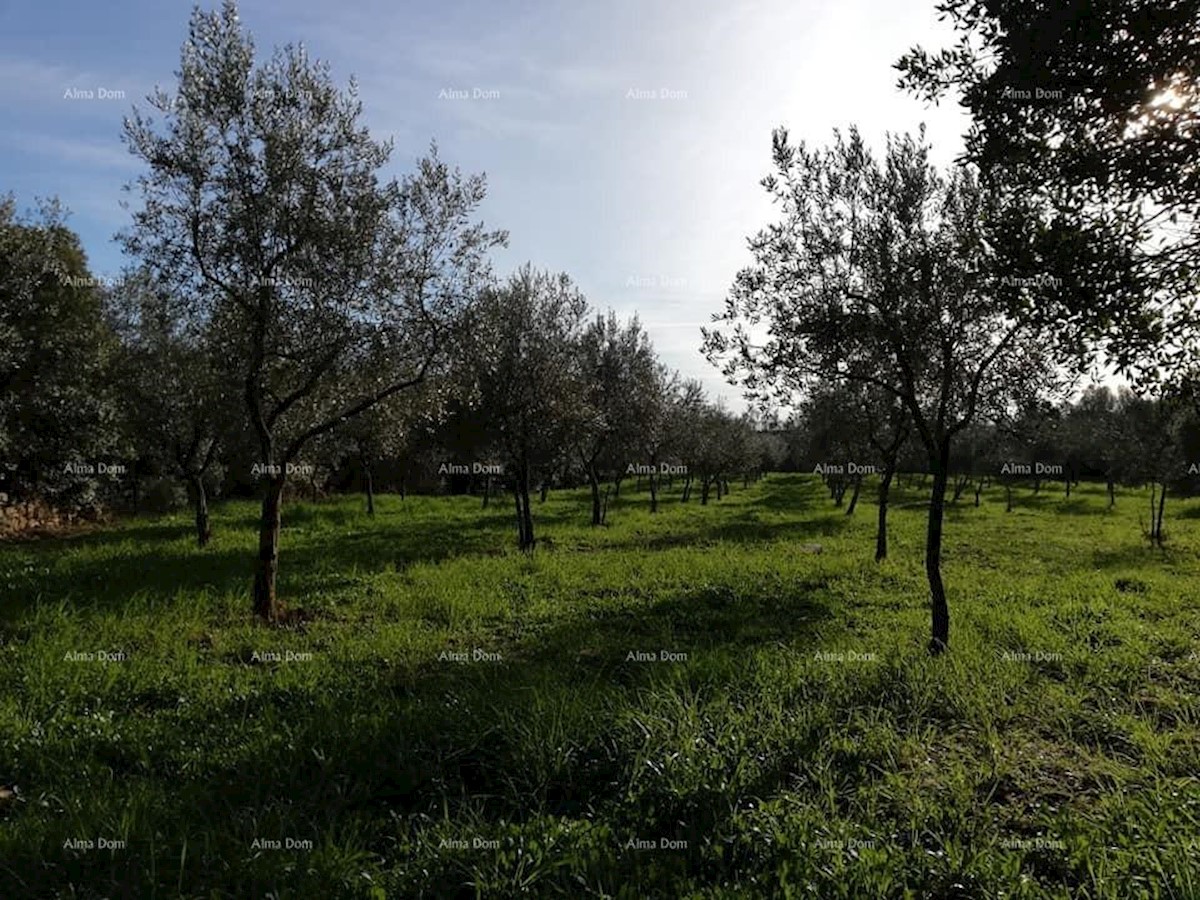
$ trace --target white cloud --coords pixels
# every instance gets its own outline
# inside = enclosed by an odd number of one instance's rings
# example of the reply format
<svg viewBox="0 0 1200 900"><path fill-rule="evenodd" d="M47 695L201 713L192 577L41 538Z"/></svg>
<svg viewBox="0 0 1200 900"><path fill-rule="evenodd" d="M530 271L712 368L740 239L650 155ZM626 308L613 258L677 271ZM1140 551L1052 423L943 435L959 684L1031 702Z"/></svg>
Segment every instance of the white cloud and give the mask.
<svg viewBox="0 0 1200 900"><path fill-rule="evenodd" d="M1 132L0 144L35 157L44 162L48 160L87 167L87 173L122 172L133 172L139 167L138 161L130 154L116 136L109 140L100 139L68 138L49 134L26 132Z"/></svg>
<svg viewBox="0 0 1200 900"><path fill-rule="evenodd" d="M153 86L151 82L124 72L99 72L87 67L12 57L0 57L0 84L5 88L0 93L0 108L60 118L109 117L119 121L134 102L140 102ZM70 95L82 94L82 98L74 99ZM91 99L83 99L89 92L93 95Z"/></svg>

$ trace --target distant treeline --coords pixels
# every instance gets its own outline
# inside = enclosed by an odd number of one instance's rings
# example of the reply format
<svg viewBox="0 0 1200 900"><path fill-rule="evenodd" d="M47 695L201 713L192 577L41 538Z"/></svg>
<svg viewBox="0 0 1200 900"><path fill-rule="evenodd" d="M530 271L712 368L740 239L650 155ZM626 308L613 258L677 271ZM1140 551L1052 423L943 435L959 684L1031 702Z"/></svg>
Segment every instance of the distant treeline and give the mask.
<svg viewBox="0 0 1200 900"><path fill-rule="evenodd" d="M1139 396L1126 388L1092 385L1075 398L1057 403L1043 401L974 423L963 432L950 457L951 486L957 499L967 484L1027 483L1036 490L1049 481L1058 483L1067 495L1079 481L1100 482L1110 487L1158 485L1189 496L1200 490L1200 416L1182 389L1158 398ZM837 412L849 404L849 398L832 391L815 394L784 424L775 423L772 432L785 449L775 464L780 471L853 477L881 473L887 464L863 428L855 429L856 417ZM930 473L929 459L912 434L906 436L896 457L897 472Z"/></svg>
<svg viewBox="0 0 1200 900"><path fill-rule="evenodd" d="M664 368L638 320L594 314L570 282L525 268L505 284L481 284L450 353L417 385L314 437L293 460L266 461L244 406L241 387L216 338L179 312L180 303L138 270L110 280L91 276L79 241L52 204L32 220L19 218L10 199L0 206L0 324L7 338L0 368L0 493L8 504L36 499L70 514L167 510L191 501L197 508L201 536L207 534L206 501L213 496L260 496L265 482L281 474L292 494L315 497L331 492L363 491L370 506L375 492L476 493L486 502L499 491L592 485L597 523L603 520L606 499L628 481L657 490L676 489L683 500L724 494L731 479L746 478L778 465L784 450L753 415L735 415L707 399L700 385Z"/></svg>

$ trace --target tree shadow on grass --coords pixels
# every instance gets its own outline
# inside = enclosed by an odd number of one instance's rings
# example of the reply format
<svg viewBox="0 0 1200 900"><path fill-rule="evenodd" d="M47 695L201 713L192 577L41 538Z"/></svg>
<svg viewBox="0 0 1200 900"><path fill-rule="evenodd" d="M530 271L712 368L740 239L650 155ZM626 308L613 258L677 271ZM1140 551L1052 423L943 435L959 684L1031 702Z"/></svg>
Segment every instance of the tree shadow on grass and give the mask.
<svg viewBox="0 0 1200 900"><path fill-rule="evenodd" d="M1100 503L1091 499L1079 498L1063 499L1056 505L1052 507L1051 512L1061 515L1090 517L1092 516L1101 517L1109 513L1106 502Z"/></svg>
<svg viewBox="0 0 1200 900"><path fill-rule="evenodd" d="M220 592L249 586L252 575L253 556L243 551L210 549L193 553L148 545L135 555L112 556L86 560L30 577L0 603L0 622L10 623L18 620L40 603L68 602L73 609L91 612L120 609L136 594L169 605L178 592L209 590Z"/></svg>
<svg viewBox="0 0 1200 900"><path fill-rule="evenodd" d="M218 594L245 591L248 610L256 556L251 534L242 547L179 548L175 529L165 526L151 531L160 535L138 545L135 553L89 557L85 554L41 575L41 568L25 579L0 602L0 621L13 622L39 602L57 602L66 598L80 611L120 610L135 594L168 605L182 593L206 591ZM502 526L488 518L473 521L401 523L386 527L364 523L365 531L353 533L321 532L307 538L285 527L280 544L279 595L295 606L303 606L303 590L344 583L343 573L351 569L368 572L475 554L505 552L508 542L502 538ZM70 547L102 547L115 542L104 534L70 538ZM65 548L62 542L49 542L39 550L51 555ZM117 540L137 539L136 528Z"/></svg>
<svg viewBox="0 0 1200 900"><path fill-rule="evenodd" d="M194 521L187 519L172 521L165 521L159 516L139 516L120 520L119 527L90 530L66 536L60 539L64 548L76 546L103 547L130 541L172 542L186 538L195 541L196 533Z"/></svg>
<svg viewBox="0 0 1200 900"><path fill-rule="evenodd" d="M836 535L849 524L850 519L843 515L797 521L765 520L752 513L744 513L735 519L726 518L714 523L704 523L690 532L654 534L639 533L638 537L574 549L597 552L631 550L663 550L699 546L711 546L719 543L768 544L780 541L796 541Z"/></svg>
<svg viewBox="0 0 1200 900"><path fill-rule="evenodd" d="M849 525L853 519L840 510L834 515L800 521L775 521L763 520L753 515L745 515L733 520L722 522L707 532L716 540L740 543L769 543L784 540L799 540L817 537L829 537L837 535Z"/></svg>
<svg viewBox="0 0 1200 900"><path fill-rule="evenodd" d="M685 877L705 867L705 840L735 814L719 786L721 779L682 791L675 784L646 782L640 758L664 756L674 748L649 744L633 721L671 707L645 709L649 695L693 696L752 686L745 679L747 648L776 642L800 650L814 645L831 612L826 583L819 579L766 587L754 594L708 586L636 608L605 609L585 604L547 628L501 648L502 660L462 663L432 658L406 671L383 667L375 678L340 678L335 707L269 687L257 696L255 716L270 707L272 721L287 721L288 741L237 745L236 724L248 715L241 698L232 698L190 738L223 750L183 770L145 773L135 751L111 753L105 760L121 790L136 791L143 780L170 780L169 804L153 823L158 854L151 866L144 835L131 834L130 851L119 855L52 853L51 879L97 886L145 886L152 870L159 884L186 883L193 896L227 886L231 861L243 880L253 867L244 848L262 835L264 803L285 810L292 837L317 839L349 820L360 823L366 849L400 864L389 838L398 826L418 837L447 816L464 828L473 820L485 828L552 817L607 820L634 833L686 840L686 850L664 859L658 879ZM747 788L754 796L768 797L780 790L812 747L798 745L758 767ZM454 875L454 854L434 854L427 882L443 896L475 896L474 890ZM601 862L603 877L639 880L638 862L614 844ZM630 659L630 652L657 653L670 652L666 660ZM741 770L739 759L727 755L720 764L731 773ZM574 873L566 871L553 884L566 890ZM558 712L565 716L556 729L546 726ZM194 822L209 826L198 842ZM189 834L193 839L186 854L179 851ZM18 869L34 860L11 860Z"/></svg>
<svg viewBox="0 0 1200 900"><path fill-rule="evenodd" d="M24 578L0 605L0 621L13 622L38 602L56 602L67 597L82 610L118 609L136 594L167 605L186 592L207 591L219 594L246 591L248 607L254 568L257 515L216 505L212 519L218 540L206 549L180 545L180 539L193 537L190 521L135 520L118 529L93 532L36 544L36 554L52 556L66 549L85 551L62 566L36 566L49 572ZM299 502L285 508L281 544L279 592L285 600L302 607L304 593L345 584L341 571L402 570L416 563L509 552L516 540L507 508L455 509L444 519L433 506L416 507L410 517L398 501L374 518L347 508ZM832 515L800 521L763 521L752 509L801 513L819 503L825 488L812 476L782 476L760 483L761 494L735 519L714 508L714 515L666 523L675 530L637 539L601 544L593 550L658 549L723 541L745 543L798 540L835 534L847 524L843 517ZM540 534L553 540L555 527L584 520L590 501L586 493L578 493L538 511ZM136 553L87 555L87 549L133 543ZM223 537L238 531L239 549L221 545Z"/></svg>
<svg viewBox="0 0 1200 900"><path fill-rule="evenodd" d="M1107 512L1107 501L1098 498L1076 497L1067 498L1061 492L1039 494L1025 493L1021 495L1014 494L1014 509L1024 509L1071 516L1088 516L1103 517Z"/></svg>
<svg viewBox="0 0 1200 900"><path fill-rule="evenodd" d="M302 528L319 525L326 529L330 526L350 526L400 522L419 522L450 519L457 521L479 518L486 520L506 520L510 515L508 506L503 504L504 497L494 497L488 507L482 507L480 498L463 495L412 495L407 500L391 494L376 495L376 516L368 515L365 498L343 493L334 498L315 501L301 499L284 502L282 510L283 527ZM231 526L256 532L260 524L259 500L240 500L244 507L224 520Z"/></svg>
<svg viewBox="0 0 1200 900"><path fill-rule="evenodd" d="M829 491L816 475L796 473L770 475L758 483L759 495L751 501L753 506L767 510L791 513L817 509L826 504L832 507ZM868 487L864 486L863 492L864 498L868 493Z"/></svg>
<svg viewBox="0 0 1200 900"><path fill-rule="evenodd" d="M1175 554L1169 544L1164 548L1156 548L1144 539L1137 541L1131 531L1129 543L1124 547L1110 549L1097 549L1092 552L1092 565L1099 569L1126 568L1138 568L1150 563L1160 564L1173 561Z"/></svg>
<svg viewBox="0 0 1200 900"><path fill-rule="evenodd" d="M254 532L249 530L242 547L212 545L203 549L179 545L179 538L192 536L188 524L148 523L110 532L100 532L38 543L37 552L50 558L66 549L104 548L121 543L132 543L136 552L90 556L85 553L59 567L34 565L33 574L20 580L0 603L0 622L15 622L39 602L57 602L68 598L75 609L92 612L121 609L135 594L168 605L181 595L203 591L219 594L246 592L248 609L255 562ZM477 516L440 521L430 516L349 517L357 530L344 532L325 528L307 533L310 524L328 524L325 510L302 511L299 507L286 520L281 538L279 594L293 606L304 606L304 596L345 585L345 571L374 572L390 568L400 571L414 564L468 556L508 554L515 542L506 511L480 510ZM714 523L693 537L663 534L646 541L604 545L595 549L605 551L637 546L655 549L712 540L768 540L775 537L825 533L820 523L778 523L760 526L750 522ZM555 518L573 517L571 509ZM552 537L553 527L541 530Z"/></svg>

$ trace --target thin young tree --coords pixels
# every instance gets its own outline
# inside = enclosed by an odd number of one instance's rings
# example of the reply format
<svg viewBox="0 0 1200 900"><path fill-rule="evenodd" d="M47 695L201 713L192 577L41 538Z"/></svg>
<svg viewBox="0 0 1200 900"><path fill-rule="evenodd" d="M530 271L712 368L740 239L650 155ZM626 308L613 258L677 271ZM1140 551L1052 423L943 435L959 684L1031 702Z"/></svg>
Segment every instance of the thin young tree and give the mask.
<svg viewBox="0 0 1200 900"><path fill-rule="evenodd" d="M882 562L888 554L888 516L891 487L897 471L900 452L912 434L910 413L904 403L892 393L880 389L875 385L860 381L847 383L847 389L853 398L855 413L854 417L876 459L882 464L877 495L877 516L875 562Z"/></svg>
<svg viewBox="0 0 1200 900"><path fill-rule="evenodd" d="M1186 469L1181 433L1190 409L1183 393L1177 389L1160 392L1157 396L1136 394L1128 389L1123 389L1118 396L1120 428L1120 445L1125 459L1122 468L1126 478L1130 483L1151 486L1149 520L1144 529L1147 540L1156 547L1163 547L1166 541L1164 526L1165 506L1169 487L1183 479Z"/></svg>
<svg viewBox="0 0 1200 900"><path fill-rule="evenodd" d="M640 414L637 432L633 444L651 470L647 481L650 495L650 511L653 515L658 513L661 476L671 440L670 423L670 408L679 389L680 380L679 375L660 363L655 362L649 380L643 387L637 408Z"/></svg>

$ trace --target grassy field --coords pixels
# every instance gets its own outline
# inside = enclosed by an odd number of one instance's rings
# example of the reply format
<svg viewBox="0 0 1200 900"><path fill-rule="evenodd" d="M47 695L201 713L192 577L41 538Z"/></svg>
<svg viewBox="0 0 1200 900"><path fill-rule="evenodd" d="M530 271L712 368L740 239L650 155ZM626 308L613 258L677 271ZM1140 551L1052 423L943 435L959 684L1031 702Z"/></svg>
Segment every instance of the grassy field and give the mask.
<svg viewBox="0 0 1200 900"><path fill-rule="evenodd" d="M874 504L847 519L810 476L773 476L705 507L669 500L651 517L644 496L625 491L602 530L588 527L587 492L556 492L534 510L544 544L531 560L517 554L509 502L482 511L476 498L381 497L373 520L358 497L285 507L280 593L308 615L291 628L263 628L248 614L256 506L239 502L216 507L212 546L196 550L187 516L137 520L76 538L0 546L0 783L17 783L19 798L0 811L0 897L315 897L962 897L1079 898L1200 897L1200 601L1200 503L1168 502L1168 548L1149 550L1138 527L1150 507L1146 495L1126 491L1108 514L1102 487L1021 496L1009 515L997 490L975 509L969 494L948 512L945 568L952 614L950 654L930 660L919 487L901 491L893 517L892 559L873 563Z"/></svg>

